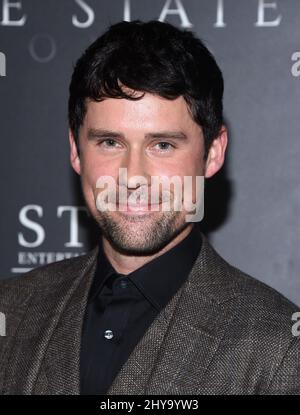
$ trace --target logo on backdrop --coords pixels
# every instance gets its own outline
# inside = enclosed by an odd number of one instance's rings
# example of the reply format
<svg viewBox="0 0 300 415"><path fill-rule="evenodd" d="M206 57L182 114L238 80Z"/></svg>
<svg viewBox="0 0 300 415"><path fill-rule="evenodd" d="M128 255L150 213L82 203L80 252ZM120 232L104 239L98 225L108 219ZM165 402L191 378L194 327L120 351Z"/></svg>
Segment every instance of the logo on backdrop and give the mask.
<svg viewBox="0 0 300 415"><path fill-rule="evenodd" d="M23 206L19 212L19 223L24 229L18 233L18 245L23 249L17 252L17 264L11 268L11 272L18 274L27 272L33 268L57 261L73 257L84 254L84 244L79 238L79 216L81 213L89 215L86 207L82 206L58 206L56 212L56 216L59 220L63 220L67 221L69 232L66 236L66 240L63 242L64 250L58 251L41 251L39 249L46 240L46 232L43 224L44 210L42 206L35 204ZM30 235L28 238L28 231Z"/></svg>
<svg viewBox="0 0 300 415"><path fill-rule="evenodd" d="M279 26L281 22L282 16L277 9L278 9L277 1L261 0L257 0L256 5L254 2L254 17L256 14L256 20L253 24L258 27L272 27ZM189 15L188 4L185 0L161 0L161 11L158 17L158 21L166 21L169 16L178 16L179 22L182 27L189 28L194 26ZM2 0L2 20L0 20L0 25L5 26L13 26L17 27L26 25L29 17L23 9L23 1ZM90 4L88 0L73 0L73 4L71 8L71 12L70 23L75 27L84 29L90 27L94 24L96 15L95 11ZM226 0L216 0L215 14L211 17L214 19L214 27L219 28L223 28L227 26L226 21ZM130 21L136 18L133 14L131 0L123 0L123 20ZM103 10L96 10L102 13L103 15Z"/></svg>
<svg viewBox="0 0 300 415"><path fill-rule="evenodd" d="M253 15L255 17L252 23L255 27L262 28L269 28L281 26L282 16L278 7L279 1L256 0L258 1L253 3ZM0 21L0 26L5 27L21 27L27 25L29 20L32 20L24 7L25 3L21 0L0 0L0 11L2 11L2 17ZM193 23L189 9L189 3L185 0L161 0L161 7L160 12L157 16L157 20L162 22L167 21L170 16L175 16L178 20L178 25L183 28L193 28ZM93 26L97 12L102 14L106 11L101 9L100 4L97 10L91 6L89 0L73 0L70 10L69 24L80 29L86 29ZM55 57L57 48L55 40L50 34L44 33L37 33L29 42L29 52L33 59L39 62L46 63L50 61ZM216 6L214 11L211 16L211 22L214 28L219 29L225 29L228 25L226 17L229 12L225 0L216 0ZM130 21L138 18L143 19L143 16L134 14L133 6L130 0L124 0L121 4L122 10L121 15L124 21Z"/></svg>

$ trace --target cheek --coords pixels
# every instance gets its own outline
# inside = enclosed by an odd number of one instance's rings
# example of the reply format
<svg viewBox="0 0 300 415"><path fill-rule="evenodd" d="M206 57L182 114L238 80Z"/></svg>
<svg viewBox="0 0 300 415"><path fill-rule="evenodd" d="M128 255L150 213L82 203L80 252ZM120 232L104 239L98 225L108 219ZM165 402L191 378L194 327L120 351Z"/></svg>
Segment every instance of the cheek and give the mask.
<svg viewBox="0 0 300 415"><path fill-rule="evenodd" d="M94 157L86 157L84 160L84 166L82 174L82 187L85 198L90 210L96 214L97 198L100 193L111 194L111 192L115 192L117 180L118 170L113 163L101 160L97 157L93 156ZM113 183L110 182L110 178L113 178ZM110 177L106 180L105 176Z"/></svg>
<svg viewBox="0 0 300 415"><path fill-rule="evenodd" d="M108 162L101 159L94 154L86 154L82 161L82 177L85 184L95 189L97 181L100 177L109 176L116 177L115 173L115 169L112 163L108 163Z"/></svg>
<svg viewBox="0 0 300 415"><path fill-rule="evenodd" d="M179 177L189 176L204 175L204 162L198 157L180 157L173 161L160 163L157 167L156 172L157 175L165 175L169 177L174 176L181 176Z"/></svg>
<svg viewBox="0 0 300 415"><path fill-rule="evenodd" d="M191 202L195 203L198 196L201 198L203 184L203 164L198 157L193 159L191 157L188 161L186 160L177 160L176 163L162 163L160 168L156 170L156 175L161 176L166 176L170 179L175 176L180 178L179 182L175 179L176 187L172 182L170 189L171 192L175 198L177 200L181 199L183 201L186 196L187 202L191 201ZM197 178L196 176L202 176ZM177 189L176 186L180 186Z"/></svg>
<svg viewBox="0 0 300 415"><path fill-rule="evenodd" d="M203 188L204 162L202 158L202 154L196 153L192 155L188 154L183 160L178 161L176 169L172 169L175 176L177 174L181 177L182 183L182 198L188 197L188 201L196 202L197 198L202 198ZM195 177L200 176L202 177Z"/></svg>

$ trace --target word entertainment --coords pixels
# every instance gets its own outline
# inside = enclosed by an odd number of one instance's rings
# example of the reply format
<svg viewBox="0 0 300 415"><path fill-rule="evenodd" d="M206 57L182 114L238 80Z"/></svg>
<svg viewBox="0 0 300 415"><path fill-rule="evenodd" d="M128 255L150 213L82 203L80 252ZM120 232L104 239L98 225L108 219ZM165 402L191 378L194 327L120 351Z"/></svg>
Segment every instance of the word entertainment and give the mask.
<svg viewBox="0 0 300 415"><path fill-rule="evenodd" d="M166 21L171 15L178 19L178 23L181 27L188 28L193 27L191 16L195 6L199 8L199 12L201 15L201 3L211 3L211 0L192 0L161 0L161 4L157 12L157 20L162 21ZM274 27L280 25L282 18L280 11L280 1L260 0L256 0L251 7L254 7L251 15L255 17L254 26L259 27ZM26 8L26 2L21 0L0 0L0 26L24 26L31 19L28 15ZM94 24L96 13L89 0L74 0L70 5L70 20L73 26L79 28L89 28ZM226 19L230 14L229 3L225 0L214 0L215 4L215 8L212 12L211 18L215 28L223 28L227 26ZM135 14L135 7L139 1L133 0L124 0L120 2L122 9L119 17L126 21L130 21L134 19L142 19L146 17ZM103 15L104 12L109 13L108 8L109 2L104 1L99 3L99 10L96 11ZM188 9L193 6L193 10Z"/></svg>

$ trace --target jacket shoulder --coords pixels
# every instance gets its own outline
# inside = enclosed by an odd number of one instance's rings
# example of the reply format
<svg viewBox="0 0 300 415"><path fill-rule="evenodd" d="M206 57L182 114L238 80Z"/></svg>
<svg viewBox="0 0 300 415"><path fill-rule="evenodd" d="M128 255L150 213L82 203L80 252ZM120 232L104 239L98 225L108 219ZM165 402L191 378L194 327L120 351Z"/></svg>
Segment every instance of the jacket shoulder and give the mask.
<svg viewBox="0 0 300 415"><path fill-rule="evenodd" d="M17 295L23 291L42 290L46 287L57 285L71 279L74 279L90 266L93 264L96 259L98 247L96 247L85 254L43 265L21 275L0 280L0 300L7 295L13 292Z"/></svg>
<svg viewBox="0 0 300 415"><path fill-rule="evenodd" d="M269 315L271 314L276 316L280 315L291 317L291 313L299 310L299 307L277 290L264 282L230 264L227 264L227 271L232 278L234 295L239 299L241 309L248 309L253 314Z"/></svg>
<svg viewBox="0 0 300 415"><path fill-rule="evenodd" d="M262 309L268 309L271 311L278 311L278 306L283 311L289 312L300 308L274 288L230 263L211 245L206 236L203 235L203 257L202 261L205 262L205 268L209 278L208 285L213 296L215 297L216 301L221 303L232 298L241 299L241 303L244 307L253 309L254 305L260 305Z"/></svg>
<svg viewBox="0 0 300 415"><path fill-rule="evenodd" d="M209 294L210 302L218 304L219 315L223 313L224 321L227 317L228 324L222 340L221 355L226 357L230 362L228 372L235 366L237 374L241 368L249 369L249 373L254 373L249 378L254 385L260 383L260 393L300 393L300 343L299 316L294 314L300 311L299 307L275 289L231 264L224 259L212 246L206 238L204 245L203 262L205 262L201 275L206 274L204 278L206 287L205 292Z"/></svg>

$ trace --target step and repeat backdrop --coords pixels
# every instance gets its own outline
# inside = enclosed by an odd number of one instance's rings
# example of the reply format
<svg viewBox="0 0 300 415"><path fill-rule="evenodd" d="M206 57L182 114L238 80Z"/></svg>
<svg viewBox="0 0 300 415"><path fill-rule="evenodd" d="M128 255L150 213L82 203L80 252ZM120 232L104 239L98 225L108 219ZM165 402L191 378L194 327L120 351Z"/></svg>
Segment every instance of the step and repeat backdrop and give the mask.
<svg viewBox="0 0 300 415"><path fill-rule="evenodd" d="M73 66L85 48L111 24L123 20L161 20L196 32L214 54L223 72L225 82L224 113L229 132L229 143L225 165L214 178L207 180L205 199L205 217L201 225L217 251L230 263L277 289L294 302L300 304L300 24L300 0L64 0L0 0L0 123L1 213L0 217L1 243L0 279L20 275L29 270L47 263L81 254L92 248L99 237L98 231L89 217L80 193L80 184L69 163L67 109L68 89Z"/></svg>

